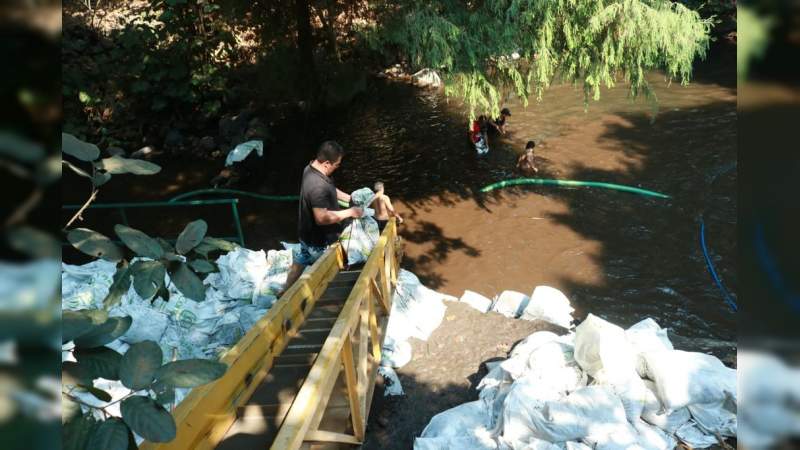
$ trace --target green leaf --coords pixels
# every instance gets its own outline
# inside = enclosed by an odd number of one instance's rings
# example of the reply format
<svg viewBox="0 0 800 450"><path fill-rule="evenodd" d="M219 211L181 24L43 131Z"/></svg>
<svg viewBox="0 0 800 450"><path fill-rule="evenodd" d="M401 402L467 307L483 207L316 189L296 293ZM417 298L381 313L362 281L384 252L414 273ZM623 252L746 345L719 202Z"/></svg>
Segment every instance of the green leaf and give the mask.
<svg viewBox="0 0 800 450"><path fill-rule="evenodd" d="M127 247L134 251L137 255L154 259L159 259L163 256L164 252L159 243L141 231L117 223L114 228L115 232Z"/></svg>
<svg viewBox="0 0 800 450"><path fill-rule="evenodd" d="M62 133L62 152L74 157L82 161L90 162L96 160L100 155L100 150L96 145L85 142L68 133Z"/></svg>
<svg viewBox="0 0 800 450"><path fill-rule="evenodd" d="M114 317L110 318L103 324L95 327L87 333L75 339L75 343L77 347L91 348L105 345L115 340L124 334L130 328L132 321L131 317Z"/></svg>
<svg viewBox="0 0 800 450"><path fill-rule="evenodd" d="M176 244L176 250L181 254L185 254L200 243L204 238L208 228L206 222L201 219L189 223L178 237Z"/></svg>
<svg viewBox="0 0 800 450"><path fill-rule="evenodd" d="M194 259L189 262L190 267L197 273L210 273L218 271L217 267L212 263L206 260L200 259Z"/></svg>
<svg viewBox="0 0 800 450"><path fill-rule="evenodd" d="M114 275L114 280L106 297L103 302L106 309L108 309L117 304L128 291L131 285L131 266L123 265L117 269Z"/></svg>
<svg viewBox="0 0 800 450"><path fill-rule="evenodd" d="M39 144L22 137L16 134L4 131L0 131L0 155L9 157L18 161L26 163L34 163L45 157L46 153L43 147Z"/></svg>
<svg viewBox="0 0 800 450"><path fill-rule="evenodd" d="M68 342L88 332L92 326L92 322L86 315L73 311L62 311L62 343Z"/></svg>
<svg viewBox="0 0 800 450"><path fill-rule="evenodd" d="M92 178L92 176L87 172L80 168L65 160L61 160L62 164L65 165L78 175L87 178Z"/></svg>
<svg viewBox="0 0 800 450"><path fill-rule="evenodd" d="M167 405L171 404L175 402L175 388L164 383L156 382L152 387L153 392L156 394L156 402L162 405Z"/></svg>
<svg viewBox="0 0 800 450"><path fill-rule="evenodd" d="M139 175L152 175L160 172L161 168L159 165L146 161L135 159L126 158L119 156L113 156L111 157L102 159L98 164L98 168L105 170L112 174L122 174L129 173Z"/></svg>
<svg viewBox="0 0 800 450"><path fill-rule="evenodd" d="M85 104L91 102L92 98L89 94L84 91L80 91L79 94L79 100L80 102Z"/></svg>
<svg viewBox="0 0 800 450"><path fill-rule="evenodd" d="M97 425L96 420L90 416L79 415L70 420L64 425L62 433L62 450L86 450L89 441Z"/></svg>
<svg viewBox="0 0 800 450"><path fill-rule="evenodd" d="M217 251L226 251L226 252L235 250L238 246L237 244L221 239L210 237L205 237L200 244L197 245L193 250L202 256L207 257L210 252Z"/></svg>
<svg viewBox="0 0 800 450"><path fill-rule="evenodd" d="M127 450L129 441L129 429L122 420L112 417L104 421L95 429L93 434L89 440L86 450Z"/></svg>
<svg viewBox="0 0 800 450"><path fill-rule="evenodd" d="M162 248L163 249L165 253L174 253L175 251L173 247L169 242L162 238L158 237L157 236L156 240Z"/></svg>
<svg viewBox="0 0 800 450"><path fill-rule="evenodd" d="M133 276L133 286L138 295L145 299L149 299L154 296L157 291L164 285L166 273L166 269L160 261L137 261L131 267L131 272Z"/></svg>
<svg viewBox="0 0 800 450"><path fill-rule="evenodd" d="M21 227L10 229L7 234L7 236L10 246L15 250L35 258L52 258L61 259L61 243L48 233L29 226L21 226Z"/></svg>
<svg viewBox="0 0 800 450"><path fill-rule="evenodd" d="M176 435L176 426L173 418L168 411L148 397L134 396L123 401L121 405L121 411L123 420L133 431L149 441L154 442L168 442L174 439Z"/></svg>
<svg viewBox="0 0 800 450"><path fill-rule="evenodd" d="M125 386L133 390L140 390L149 387L153 381L156 371L161 367L163 359L163 354L161 348L154 341L145 341L132 345L122 358L119 371L120 379Z"/></svg>
<svg viewBox="0 0 800 450"><path fill-rule="evenodd" d="M75 386L80 385L91 385L94 378L94 376L88 367L76 362L68 361L61 363L62 375L62 384Z"/></svg>
<svg viewBox="0 0 800 450"><path fill-rule="evenodd" d="M91 256L113 262L121 261L123 255L122 250L107 237L104 235L86 228L78 228L69 231L67 235L67 239L75 248L84 253Z"/></svg>
<svg viewBox="0 0 800 450"><path fill-rule="evenodd" d="M92 179L92 182L95 187L99 187L103 185L109 181L112 177L111 173L106 172L102 172L98 171Z"/></svg>
<svg viewBox="0 0 800 450"><path fill-rule="evenodd" d="M217 379L224 375L227 369L227 365L215 361L200 359L188 359L171 362L161 367L156 374L158 381L167 385L179 388L190 388L202 385L208 383Z"/></svg>
<svg viewBox="0 0 800 450"><path fill-rule="evenodd" d="M109 402L113 399L110 394L103 390L96 388L90 384L89 385L79 384L78 387L85 390L90 393L96 398L101 401L105 402Z"/></svg>
<svg viewBox="0 0 800 450"><path fill-rule="evenodd" d="M205 301L205 287L200 279L189 268L187 264L180 262L175 265L176 269L169 271L171 280L179 291L188 298L197 301Z"/></svg>
<svg viewBox="0 0 800 450"><path fill-rule="evenodd" d="M94 348L78 348L75 352L75 356L79 363L90 371L95 377L99 377L111 380L119 380L119 369L122 355L114 350L107 347L98 347Z"/></svg>

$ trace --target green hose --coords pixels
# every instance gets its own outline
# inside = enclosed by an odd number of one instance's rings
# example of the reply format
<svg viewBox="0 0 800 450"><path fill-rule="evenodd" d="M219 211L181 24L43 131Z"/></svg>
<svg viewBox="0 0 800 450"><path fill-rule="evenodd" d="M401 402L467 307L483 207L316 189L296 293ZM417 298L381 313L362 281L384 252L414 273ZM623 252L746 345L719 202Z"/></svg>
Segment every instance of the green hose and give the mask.
<svg viewBox="0 0 800 450"><path fill-rule="evenodd" d="M198 195L209 194L232 194L252 197L263 200L276 201L297 201L300 197L296 195L267 195L244 191L229 189L204 189L192 191L178 195L169 200L169 202L173 202Z"/></svg>
<svg viewBox="0 0 800 450"><path fill-rule="evenodd" d="M244 191L229 189L203 189L188 192L176 196L169 200L169 202L175 202L192 196L207 194L231 194L251 197L262 200L273 201L295 201L299 200L299 195L267 195ZM339 205L343 207L349 207L348 203L339 200Z"/></svg>
<svg viewBox="0 0 800 450"><path fill-rule="evenodd" d="M654 197L667 199L671 196L660 193L644 189L628 186L610 183L589 181L581 181L533 178L518 178L499 182L488 185L482 188L480 192L485 193L497 189L509 186L534 184L535 185L550 185L576 187L596 187L627 192Z"/></svg>

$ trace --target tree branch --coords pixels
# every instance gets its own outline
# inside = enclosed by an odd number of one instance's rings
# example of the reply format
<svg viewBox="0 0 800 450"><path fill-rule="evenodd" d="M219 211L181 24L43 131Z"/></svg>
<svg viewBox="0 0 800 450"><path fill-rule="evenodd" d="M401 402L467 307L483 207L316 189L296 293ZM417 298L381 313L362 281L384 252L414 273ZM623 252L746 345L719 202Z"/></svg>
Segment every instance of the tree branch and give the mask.
<svg viewBox="0 0 800 450"><path fill-rule="evenodd" d="M81 215L96 198L99 191L97 189L93 189L92 194L86 202L68 222L64 228L68 228L73 222L79 218L82 220Z"/></svg>

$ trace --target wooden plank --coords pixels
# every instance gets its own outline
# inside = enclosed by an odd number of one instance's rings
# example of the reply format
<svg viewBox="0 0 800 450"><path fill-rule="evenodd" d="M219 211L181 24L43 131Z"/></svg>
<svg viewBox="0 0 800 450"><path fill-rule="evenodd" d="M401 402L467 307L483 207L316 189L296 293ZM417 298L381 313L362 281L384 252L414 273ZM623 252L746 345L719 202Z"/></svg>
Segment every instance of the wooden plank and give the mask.
<svg viewBox="0 0 800 450"><path fill-rule="evenodd" d="M358 391L359 409L362 415L361 418L362 433L366 426L367 417L366 408L366 395L368 383L375 379L368 379L368 371L369 355L368 351L369 329L369 308L368 304L372 302L372 297L368 291L362 303L360 311L360 318L358 330L359 334L358 353Z"/></svg>
<svg viewBox="0 0 800 450"><path fill-rule="evenodd" d="M326 431L317 430L308 432L305 438L306 441L340 443L356 445L360 445L363 443L357 437L345 434Z"/></svg>
<svg viewBox="0 0 800 450"><path fill-rule="evenodd" d="M214 447L234 421L236 408L245 402L267 374L274 356L282 351L287 341L282 332L283 318L288 315L299 318L303 315L301 308L305 299L307 309L313 308L314 298L309 286L326 285L336 274L341 256L341 250L338 244L326 252L312 267L308 273L304 274L254 326L247 334L219 360L229 366L226 374L215 382L193 389L173 412L177 427L177 436L172 442L160 444L145 442L139 448L146 450L163 450L170 449L181 450L189 448ZM292 320L292 329L300 326L301 320Z"/></svg>
<svg viewBox="0 0 800 450"><path fill-rule="evenodd" d="M381 344L378 334L377 318L376 314L375 301L374 295L367 300L368 306L370 335L372 346L372 352L373 360L379 363L382 357Z"/></svg>
<svg viewBox="0 0 800 450"><path fill-rule="evenodd" d="M349 333L345 338L344 345L342 351L342 358L346 379L354 433L359 440L363 440L364 434L364 426L358 390L359 385L354 364L353 355L353 345Z"/></svg>

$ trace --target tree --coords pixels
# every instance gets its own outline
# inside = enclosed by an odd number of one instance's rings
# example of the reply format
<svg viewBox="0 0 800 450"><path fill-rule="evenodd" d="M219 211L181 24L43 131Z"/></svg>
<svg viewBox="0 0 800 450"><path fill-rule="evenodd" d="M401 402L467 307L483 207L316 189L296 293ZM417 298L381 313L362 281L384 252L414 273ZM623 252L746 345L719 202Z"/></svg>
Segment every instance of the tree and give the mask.
<svg viewBox="0 0 800 450"><path fill-rule="evenodd" d="M442 1L408 0L400 3L388 2L376 5L380 18L375 27L366 33L372 47L389 54L400 54L413 69L429 67L440 71L447 94L461 97L469 105L471 119L479 109L497 115L505 93L514 92L526 106L531 95L540 100L546 88L555 81L566 81L582 87L586 104L590 98L599 100L601 87L611 88L621 81L628 83L632 97L642 94L656 102L645 75L649 70L662 69L668 81L678 79L683 85L689 82L694 58L704 57L708 48L712 19L702 19L697 12L666 0L446 0Z"/></svg>

